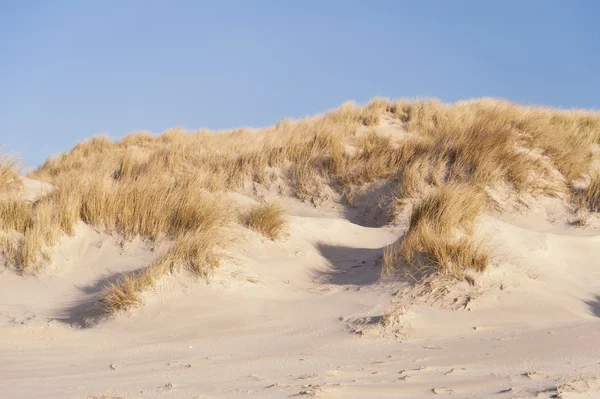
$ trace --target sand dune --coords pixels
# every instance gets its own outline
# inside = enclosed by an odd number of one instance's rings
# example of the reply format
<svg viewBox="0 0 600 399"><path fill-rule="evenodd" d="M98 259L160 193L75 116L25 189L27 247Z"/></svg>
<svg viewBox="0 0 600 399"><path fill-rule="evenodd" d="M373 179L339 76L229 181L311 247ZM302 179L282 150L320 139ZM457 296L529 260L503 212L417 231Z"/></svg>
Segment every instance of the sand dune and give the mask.
<svg viewBox="0 0 600 399"><path fill-rule="evenodd" d="M471 267L429 270L418 280L411 278L421 270L404 265L411 273L382 273L386 255L416 223L412 212L428 191L401 205L388 200L398 192L393 180L386 180L372 171L358 172L360 164L350 164L347 172L365 179L372 173L379 177L363 184L370 189L342 194L326 185L318 198L302 198L283 177L283 166L270 167L271 178L256 179L238 189L225 188L214 209L222 202L241 215L260 204L277 204L286 211L282 235L262 234L244 219L220 221L215 230L232 241L219 259L220 266L197 274L191 268L173 268L155 277L155 285L140 291L141 301L115 312L99 314L98 301L111 283L120 284L126 272L137 273L159 263L177 244L176 239L150 239L138 233L129 237L78 217L71 234L61 234L47 263L35 275L20 267L0 268L0 398L179 398L244 397L393 398L540 398L600 397L600 217L597 212L576 213L570 196L523 192L516 196L496 185L490 195L496 203L473 215L473 229L464 228L486 246L490 263L482 270ZM388 111L373 134L358 128L358 137L384 137L401 143L413 134ZM13 197L36 204L65 188L27 178ZM43 177L62 167L51 163L36 173ZM115 180L126 173L121 159L121 166ZM262 137L260 131L243 133Z"/></svg>

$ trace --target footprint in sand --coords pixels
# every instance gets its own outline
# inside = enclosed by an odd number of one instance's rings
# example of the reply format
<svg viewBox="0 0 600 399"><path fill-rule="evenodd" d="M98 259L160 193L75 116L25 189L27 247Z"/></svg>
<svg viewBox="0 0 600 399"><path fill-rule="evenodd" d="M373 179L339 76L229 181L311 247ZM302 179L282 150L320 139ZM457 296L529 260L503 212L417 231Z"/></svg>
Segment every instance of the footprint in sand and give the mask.
<svg viewBox="0 0 600 399"><path fill-rule="evenodd" d="M466 369L464 368L453 368L449 370L445 373L445 375L449 375L458 373L459 372L466 371Z"/></svg>
<svg viewBox="0 0 600 399"><path fill-rule="evenodd" d="M528 371L524 373L521 375L532 380L534 379L547 377L545 373L543 373L535 371Z"/></svg>
<svg viewBox="0 0 600 399"><path fill-rule="evenodd" d="M310 384L310 385L302 387L302 390L296 395L299 396L304 396L313 397L317 396L317 394L321 393L323 390L321 385L314 385Z"/></svg>
<svg viewBox="0 0 600 399"><path fill-rule="evenodd" d="M339 376L342 372L339 370L330 370L325 373L325 375L326 377L331 378L337 376Z"/></svg>
<svg viewBox="0 0 600 399"><path fill-rule="evenodd" d="M403 370L399 371L399 375L398 380L405 380L409 378L414 376L421 371L422 371L428 368L425 366L421 366L417 369L407 370Z"/></svg>
<svg viewBox="0 0 600 399"><path fill-rule="evenodd" d="M432 391L435 394L450 394L450 395L455 393L455 391L451 389L445 387L442 387L438 388L433 388Z"/></svg>
<svg viewBox="0 0 600 399"><path fill-rule="evenodd" d="M303 380L306 379L310 379L317 378L318 376L318 374L303 374L296 378L299 379Z"/></svg>

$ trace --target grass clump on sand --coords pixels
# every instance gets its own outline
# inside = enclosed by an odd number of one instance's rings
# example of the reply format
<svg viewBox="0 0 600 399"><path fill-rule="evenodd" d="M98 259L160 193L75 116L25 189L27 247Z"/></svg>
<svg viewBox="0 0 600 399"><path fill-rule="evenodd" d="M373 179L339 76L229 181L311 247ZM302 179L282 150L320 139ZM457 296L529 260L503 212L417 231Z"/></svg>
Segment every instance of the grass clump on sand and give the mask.
<svg viewBox="0 0 600 399"><path fill-rule="evenodd" d="M107 285L103 290L96 304L101 309L101 318L141 305L141 294L155 286L158 280L166 274L185 270L199 276L206 276L219 265L225 256L224 250L227 245L228 241L223 233L213 229L197 230L188 234L174 243L172 247L159 257L148 267L137 271L123 274L115 281Z"/></svg>
<svg viewBox="0 0 600 399"><path fill-rule="evenodd" d="M578 207L583 210L593 212L600 212L600 171L595 171L590 174L589 182L586 187L580 188L572 187L573 200Z"/></svg>
<svg viewBox="0 0 600 399"><path fill-rule="evenodd" d="M75 223L79 220L108 232L113 232L127 239L138 236L151 240L166 238L176 240L192 232L203 230L208 231L222 226L230 220L231 216L225 208L226 202L219 195L207 192L191 177L174 180L153 176L131 182L115 181L105 176L87 176L90 180L73 180L69 183L59 180L56 189L33 204L25 201L8 201L0 202L0 228L6 232L11 232L23 236L23 242L18 251L18 268L23 272L28 271L35 272L41 265L49 260L49 255L42 255L43 249L54 246L62 234L72 234Z"/></svg>
<svg viewBox="0 0 600 399"><path fill-rule="evenodd" d="M592 174L590 182L588 186L585 191L584 200L589 210L595 212L600 212L600 173L597 172Z"/></svg>
<svg viewBox="0 0 600 399"><path fill-rule="evenodd" d="M252 230L256 231L273 240L274 240L280 237L284 231L287 223L285 217L285 211L283 207L273 202L263 202L253 206L250 210L246 218L246 223Z"/></svg>
<svg viewBox="0 0 600 399"><path fill-rule="evenodd" d="M383 268L383 273L389 273L398 268L400 259L404 260L407 264L417 266L421 272L436 271L455 276L460 278L465 269L471 268L481 271L487 267L489 258L485 250L470 237L475 220L485 208L486 198L470 186L464 185L447 185L436 188L414 207L410 216L410 224L408 230L400 240L388 247L384 255Z"/></svg>

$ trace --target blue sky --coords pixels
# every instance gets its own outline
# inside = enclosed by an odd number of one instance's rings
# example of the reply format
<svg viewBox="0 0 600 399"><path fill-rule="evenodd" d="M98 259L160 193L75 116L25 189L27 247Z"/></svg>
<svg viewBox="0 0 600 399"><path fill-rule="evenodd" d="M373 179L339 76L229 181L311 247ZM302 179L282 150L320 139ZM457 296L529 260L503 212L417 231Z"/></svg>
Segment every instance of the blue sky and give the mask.
<svg viewBox="0 0 600 399"><path fill-rule="evenodd" d="M78 1L0 1L0 142L7 151L19 154L27 166L39 165L49 155L65 151L84 138L104 133L116 138L136 129L158 132L173 126L216 129L273 124L282 117L300 117L334 108L349 99L364 103L374 96L403 97L435 97L448 101L484 96L503 97L517 102L600 109L600 25L596 22L600 11L599 1L365 1Z"/></svg>

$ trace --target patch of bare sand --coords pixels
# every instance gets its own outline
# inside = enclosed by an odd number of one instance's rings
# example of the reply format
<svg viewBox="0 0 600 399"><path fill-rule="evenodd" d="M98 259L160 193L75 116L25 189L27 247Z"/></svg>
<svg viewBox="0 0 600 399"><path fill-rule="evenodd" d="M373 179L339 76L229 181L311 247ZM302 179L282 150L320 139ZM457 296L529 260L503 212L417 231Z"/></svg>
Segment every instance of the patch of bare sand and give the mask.
<svg viewBox="0 0 600 399"><path fill-rule="evenodd" d="M403 226L368 227L372 216L361 204L353 208L327 201L317 208L289 199L280 198L291 214L288 236L276 242L238 226L236 232L240 238L230 260L206 281L183 275L165 277L155 290L144 295L145 306L90 328L81 328L79 322L89 303L105 283L122 271L133 270L149 264L159 251L138 240L123 246L115 239L79 225L75 237L63 239L52 267L38 277L20 277L7 270L0 277L0 397L45 398L123 397L128 398L258 397L390 398L453 397L592 397L599 393L596 379L600 349L600 274L598 267L600 232L594 227L572 229L565 217L548 218L542 204L533 204L528 212L515 216L482 216L478 233L489 239L497 265L469 282L453 282L436 279L418 286L400 277L379 280L380 261L384 248L402 233ZM248 205L255 201L236 194L238 202Z"/></svg>

